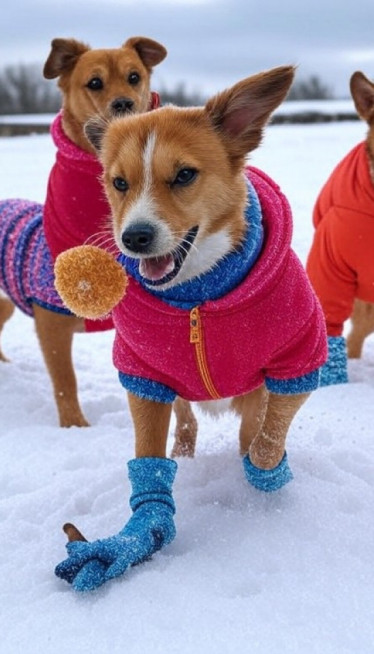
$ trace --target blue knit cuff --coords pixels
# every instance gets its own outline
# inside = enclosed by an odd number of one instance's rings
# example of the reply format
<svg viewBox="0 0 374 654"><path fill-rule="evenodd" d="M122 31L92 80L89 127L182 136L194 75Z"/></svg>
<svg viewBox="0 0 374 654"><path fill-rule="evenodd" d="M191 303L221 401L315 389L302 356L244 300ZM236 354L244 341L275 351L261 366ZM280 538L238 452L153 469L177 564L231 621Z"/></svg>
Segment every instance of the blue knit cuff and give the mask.
<svg viewBox="0 0 374 654"><path fill-rule="evenodd" d="M120 382L124 388L138 397L149 400L164 403L172 403L178 395L172 389L165 385L155 381L119 372L119 378Z"/></svg>
<svg viewBox="0 0 374 654"><path fill-rule="evenodd" d="M293 475L291 469L289 468L286 451L283 457L279 464L275 468L268 470L261 469L253 465L250 460L247 454L243 459L245 475L249 483L256 488L263 491L268 492L276 491L293 479Z"/></svg>
<svg viewBox="0 0 374 654"><path fill-rule="evenodd" d="M132 487L132 494L130 498L130 505L133 511L146 502L157 501L168 505L175 514L175 504L171 492L177 469L177 463L173 460L165 458L155 457L142 457L128 461L128 474Z"/></svg>
<svg viewBox="0 0 374 654"><path fill-rule="evenodd" d="M265 377L265 384L267 389L271 392L277 394L295 394L308 393L316 389L319 385L320 367L318 369L299 377L288 379L277 379L269 377Z"/></svg>
<svg viewBox="0 0 374 654"><path fill-rule="evenodd" d="M328 361L321 367L320 386L326 386L336 384L348 383L346 343L345 338L341 336L337 337L328 336Z"/></svg>

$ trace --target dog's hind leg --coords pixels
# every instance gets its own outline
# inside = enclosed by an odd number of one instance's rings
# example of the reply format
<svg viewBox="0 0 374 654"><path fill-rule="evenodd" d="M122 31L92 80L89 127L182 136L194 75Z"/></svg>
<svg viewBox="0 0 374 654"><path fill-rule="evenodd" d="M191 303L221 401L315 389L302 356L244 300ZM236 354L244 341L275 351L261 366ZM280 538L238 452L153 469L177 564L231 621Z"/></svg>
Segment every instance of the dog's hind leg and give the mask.
<svg viewBox="0 0 374 654"><path fill-rule="evenodd" d="M261 427L249 446L249 457L252 464L258 468L265 470L269 470L275 468L281 461L285 451L285 443L289 428L292 421L297 412L309 395L308 393L293 395L284 395L269 393L265 416Z"/></svg>
<svg viewBox="0 0 374 654"><path fill-rule="evenodd" d="M365 338L374 332L374 303L370 303L355 299L353 311L351 318L352 327L347 339L347 350L349 358L360 358L362 354L362 351Z"/></svg>
<svg viewBox="0 0 374 654"><path fill-rule="evenodd" d="M198 425L190 404L188 401L178 397L175 401L173 407L176 417L175 440L172 450L171 455L172 458L183 456L194 457Z"/></svg>
<svg viewBox="0 0 374 654"><path fill-rule="evenodd" d="M6 322L12 315L14 311L14 304L6 297L0 294L0 337L4 325ZM0 343L0 361L8 361L8 360L3 353L1 347Z"/></svg>
<svg viewBox="0 0 374 654"><path fill-rule="evenodd" d="M77 389L77 383L72 360L72 345L74 332L83 331L83 321L79 318L47 310L37 305L33 306L37 334L39 339L45 362L51 378L61 427L80 426L85 426L89 424L82 413L79 403Z"/></svg>

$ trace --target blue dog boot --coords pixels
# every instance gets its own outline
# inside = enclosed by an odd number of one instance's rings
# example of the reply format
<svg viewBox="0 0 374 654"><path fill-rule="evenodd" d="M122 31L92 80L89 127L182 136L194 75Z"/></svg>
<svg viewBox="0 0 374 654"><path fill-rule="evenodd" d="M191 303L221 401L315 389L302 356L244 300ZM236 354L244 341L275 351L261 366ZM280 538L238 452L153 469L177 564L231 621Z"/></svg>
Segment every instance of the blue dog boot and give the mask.
<svg viewBox="0 0 374 654"><path fill-rule="evenodd" d="M321 367L319 385L321 387L331 385L346 383L348 382L347 365L347 356L345 338L343 337L334 337L328 336L328 358L325 364Z"/></svg>
<svg viewBox="0 0 374 654"><path fill-rule="evenodd" d="M250 484L259 490L270 492L278 490L294 478L288 463L286 451L279 464L275 468L267 470L261 469L253 465L250 460L247 454L243 459L244 470L246 477Z"/></svg>
<svg viewBox="0 0 374 654"><path fill-rule="evenodd" d="M84 592L94 590L109 580L121 575L130 567L148 560L155 553L174 539L176 532L173 517L176 509L172 495L172 486L177 468L176 462L169 459L146 457L132 460L128 463L129 477L132 487L130 502L133 513L126 525L118 534L91 542L85 541L74 541L67 544L68 557L55 568L56 575L71 584L76 591Z"/></svg>

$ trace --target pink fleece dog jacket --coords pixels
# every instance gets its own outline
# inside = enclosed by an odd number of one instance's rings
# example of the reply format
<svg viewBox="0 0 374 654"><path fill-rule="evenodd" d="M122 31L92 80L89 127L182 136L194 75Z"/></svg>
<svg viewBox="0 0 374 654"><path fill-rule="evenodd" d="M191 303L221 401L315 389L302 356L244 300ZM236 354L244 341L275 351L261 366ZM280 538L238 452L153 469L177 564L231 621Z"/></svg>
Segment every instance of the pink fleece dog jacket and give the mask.
<svg viewBox="0 0 374 654"><path fill-rule="evenodd" d="M109 206L105 198L100 179L102 168L94 155L84 151L73 143L65 134L62 128L62 114L59 113L51 126L51 133L57 149L56 160L50 174L45 204L41 205L27 200L10 199L0 202L0 252L1 256L0 285L19 308L27 314L32 315L32 304L36 303L50 310L69 314L54 288L54 260L60 252L75 246L90 243L105 247L115 255L117 250L111 237ZM103 320L85 320L86 331L100 331L114 327L110 317Z"/></svg>
<svg viewBox="0 0 374 654"><path fill-rule="evenodd" d="M236 396L250 392L265 382L272 392L305 392L312 389L296 383L292 391L278 390L278 382L301 379L316 370L325 362L327 353L325 325L320 305L299 260L291 249L292 219L288 203L277 185L258 169L250 168L247 173L257 193L261 205L265 236L262 252L242 283L221 298L199 304L191 310L185 310L171 305L149 293L141 284L130 277L126 295L112 313L116 329L113 356L114 364L123 375L150 380L171 389L178 395L188 400L198 401ZM196 343L196 317L199 324L199 344Z"/></svg>

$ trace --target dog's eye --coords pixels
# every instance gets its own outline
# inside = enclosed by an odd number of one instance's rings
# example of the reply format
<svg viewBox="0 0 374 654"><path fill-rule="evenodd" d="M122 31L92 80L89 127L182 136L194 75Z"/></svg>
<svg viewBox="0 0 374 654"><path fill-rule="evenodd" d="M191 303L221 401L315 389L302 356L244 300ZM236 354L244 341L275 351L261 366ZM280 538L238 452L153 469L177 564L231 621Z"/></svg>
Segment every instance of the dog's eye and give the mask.
<svg viewBox="0 0 374 654"><path fill-rule="evenodd" d="M124 178L120 177L115 177L113 180L113 185L116 189L117 190L123 193L127 191L129 187L128 184Z"/></svg>
<svg viewBox="0 0 374 654"><path fill-rule="evenodd" d="M140 76L137 72L133 72L129 74L128 79L129 84L134 85L138 84L140 80Z"/></svg>
<svg viewBox="0 0 374 654"><path fill-rule="evenodd" d="M194 168L190 168L186 167L179 170L177 174L172 182L172 186L178 185L179 186L183 186L187 185L193 181L198 175L198 171Z"/></svg>
<svg viewBox="0 0 374 654"><path fill-rule="evenodd" d="M103 89L104 85L102 80L98 77L94 77L88 82L87 86L89 89L94 90L94 91Z"/></svg>

